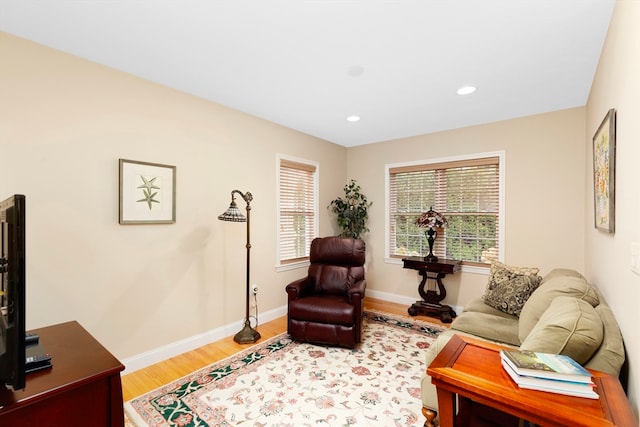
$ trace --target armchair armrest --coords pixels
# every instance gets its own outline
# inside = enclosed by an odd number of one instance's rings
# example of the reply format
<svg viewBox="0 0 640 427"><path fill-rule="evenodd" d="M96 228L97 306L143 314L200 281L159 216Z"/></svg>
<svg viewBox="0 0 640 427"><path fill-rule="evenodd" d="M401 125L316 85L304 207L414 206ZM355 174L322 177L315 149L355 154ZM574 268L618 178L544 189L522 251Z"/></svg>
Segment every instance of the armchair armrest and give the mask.
<svg viewBox="0 0 640 427"><path fill-rule="evenodd" d="M348 298L349 302L353 303L357 300L361 300L365 297L366 281L364 280L360 280L351 287L347 293Z"/></svg>
<svg viewBox="0 0 640 427"><path fill-rule="evenodd" d="M288 295L288 300L295 300L306 295L310 293L313 288L314 283L311 277L308 276L303 278L296 280L290 283L286 287L286 291Z"/></svg>

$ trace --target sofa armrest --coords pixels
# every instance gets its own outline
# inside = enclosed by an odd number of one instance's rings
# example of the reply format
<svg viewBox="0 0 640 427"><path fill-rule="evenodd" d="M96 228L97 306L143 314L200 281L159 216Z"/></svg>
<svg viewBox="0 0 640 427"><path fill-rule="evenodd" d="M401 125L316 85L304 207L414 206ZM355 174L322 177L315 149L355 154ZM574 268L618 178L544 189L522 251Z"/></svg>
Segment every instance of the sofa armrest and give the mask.
<svg viewBox="0 0 640 427"><path fill-rule="evenodd" d="M473 339L501 345L505 347L516 348L516 346L506 345L502 343L486 339L454 329L448 329L439 335L433 343L428 348L425 355L425 372L422 377L421 384L421 397L423 408L423 413L427 418L427 426L433 425L435 417L437 417L438 405L437 392L436 388L431 382L431 377L426 372L426 370L440 352L447 344L452 337L457 334L461 336L473 338Z"/></svg>
<svg viewBox="0 0 640 427"><path fill-rule="evenodd" d="M431 382L431 377L426 374L426 370L440 352L449 341L453 335L460 332L449 329L449 330L442 332L428 348L425 355L425 367L421 382L421 398L423 407L437 414L438 407L438 403L436 387Z"/></svg>

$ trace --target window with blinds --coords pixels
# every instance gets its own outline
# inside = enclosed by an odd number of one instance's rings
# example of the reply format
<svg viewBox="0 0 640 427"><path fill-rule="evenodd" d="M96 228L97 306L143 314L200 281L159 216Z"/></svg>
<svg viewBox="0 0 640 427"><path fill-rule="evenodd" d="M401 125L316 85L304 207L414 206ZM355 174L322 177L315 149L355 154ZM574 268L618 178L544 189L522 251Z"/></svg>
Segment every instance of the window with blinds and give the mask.
<svg viewBox="0 0 640 427"><path fill-rule="evenodd" d="M317 234L317 167L315 163L279 157L278 162L279 166L278 183L278 265L285 265L308 260L311 241Z"/></svg>
<svg viewBox="0 0 640 427"><path fill-rule="evenodd" d="M388 167L389 198L388 249L390 257L421 256L428 254L428 245L425 235L426 229L415 226L415 220L420 214L432 208L446 217L448 223L446 228L439 229L433 253L438 257L461 260L468 264L488 263L492 259L498 259L500 238L501 198L500 155L480 158L427 164Z"/></svg>

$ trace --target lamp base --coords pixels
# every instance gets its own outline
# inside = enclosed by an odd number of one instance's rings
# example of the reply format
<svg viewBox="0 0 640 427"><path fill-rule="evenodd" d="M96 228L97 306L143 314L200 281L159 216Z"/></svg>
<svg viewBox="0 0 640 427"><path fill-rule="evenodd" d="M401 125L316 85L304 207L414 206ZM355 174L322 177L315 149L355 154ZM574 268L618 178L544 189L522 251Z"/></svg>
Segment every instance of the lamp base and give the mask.
<svg viewBox="0 0 640 427"><path fill-rule="evenodd" d="M424 257L425 262L437 262L438 258L433 254L433 248L437 235L437 231L432 228L434 227L430 227L426 232L425 230L425 234L427 238L429 249L429 253L428 255Z"/></svg>
<svg viewBox="0 0 640 427"><path fill-rule="evenodd" d="M237 333L234 337L234 341L241 344L252 343L258 341L261 337L260 333L256 330L251 327L248 321L246 321L244 326L242 330Z"/></svg>

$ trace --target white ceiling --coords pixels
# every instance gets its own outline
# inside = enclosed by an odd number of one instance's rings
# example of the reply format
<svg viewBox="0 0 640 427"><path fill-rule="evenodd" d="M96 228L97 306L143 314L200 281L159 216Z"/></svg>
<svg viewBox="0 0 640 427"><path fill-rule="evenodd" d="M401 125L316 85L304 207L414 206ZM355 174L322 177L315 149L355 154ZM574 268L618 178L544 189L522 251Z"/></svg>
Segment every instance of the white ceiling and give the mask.
<svg viewBox="0 0 640 427"><path fill-rule="evenodd" d="M0 30L7 32L230 107L347 147L585 105L616 0L163 0L0 0ZM455 93L463 85L477 85L477 92L463 97ZM347 122L346 117L353 114L361 116L360 122Z"/></svg>

